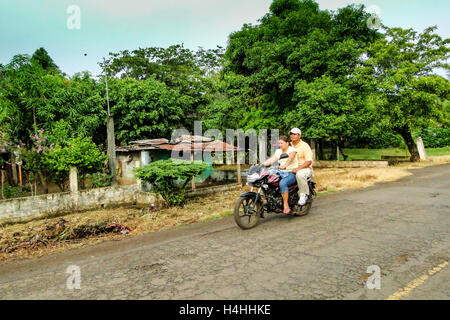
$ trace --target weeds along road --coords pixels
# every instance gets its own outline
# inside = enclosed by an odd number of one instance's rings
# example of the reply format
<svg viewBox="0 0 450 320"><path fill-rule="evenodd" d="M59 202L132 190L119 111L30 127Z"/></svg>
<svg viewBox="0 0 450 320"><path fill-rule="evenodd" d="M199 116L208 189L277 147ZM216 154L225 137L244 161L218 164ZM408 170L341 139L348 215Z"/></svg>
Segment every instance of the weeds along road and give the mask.
<svg viewBox="0 0 450 320"><path fill-rule="evenodd" d="M0 264L0 299L9 299L245 299L450 299L450 164L412 170L413 175L394 182L380 184L374 187L319 196L309 215L304 217L269 217L253 230L241 231L230 218L139 236L121 241L114 241L33 260ZM80 289L68 290L66 283L69 276L66 271L71 264L80 267ZM381 273L380 289L368 290L365 279L377 274L367 273L368 266L379 266Z"/></svg>

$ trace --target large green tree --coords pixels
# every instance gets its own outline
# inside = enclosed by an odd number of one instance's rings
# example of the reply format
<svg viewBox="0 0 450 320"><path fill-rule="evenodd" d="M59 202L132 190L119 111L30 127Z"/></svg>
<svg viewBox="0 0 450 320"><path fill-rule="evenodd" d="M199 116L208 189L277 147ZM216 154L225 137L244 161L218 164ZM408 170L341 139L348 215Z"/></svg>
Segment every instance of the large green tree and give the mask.
<svg viewBox="0 0 450 320"><path fill-rule="evenodd" d="M4 118L10 138L16 141L28 138L34 132L38 122L37 115L37 110L43 103L41 98L43 89L41 79L46 74L40 65L32 62L30 56L26 55L15 55L9 63L0 70L0 106L8 116Z"/></svg>
<svg viewBox="0 0 450 320"><path fill-rule="evenodd" d="M238 75L232 72L228 72L223 74L217 74L211 77L211 85L207 93L207 99L211 102L199 108L199 114L203 122L204 129L208 129L212 128L224 131L226 129L248 128L249 123L256 120L250 115L250 106L253 99L252 88L250 85L248 76ZM259 117L259 121L265 121L265 117Z"/></svg>
<svg viewBox="0 0 450 320"><path fill-rule="evenodd" d="M324 76L309 83L304 80L298 81L295 86L294 100L298 102L295 108L285 116L285 120L288 127L292 127L296 126L304 128L303 133L306 137L317 139L330 139L336 142L341 149L341 153L344 146L343 142L352 139L356 132L362 132L371 125L372 115L373 110L369 107L364 96L342 84L336 83L330 76Z"/></svg>
<svg viewBox="0 0 450 320"><path fill-rule="evenodd" d="M45 48L41 47L35 51L31 58L32 61L42 67L42 69L46 70L47 71L53 71L57 73L61 73L58 67L45 49Z"/></svg>
<svg viewBox="0 0 450 320"><path fill-rule="evenodd" d="M106 139L106 114L105 89L103 84L96 81L92 78L88 72L77 73L69 79L56 75L46 75L42 80L44 87L42 96L45 102L38 110L38 114L41 128L45 128L50 140L63 143L64 139L71 137L76 137L82 135L93 138L93 141L98 144L103 144Z"/></svg>
<svg viewBox="0 0 450 320"><path fill-rule="evenodd" d="M282 119L278 116L290 111L295 108L298 102L293 100L295 92L295 86L298 81L304 81L311 82L323 76L329 76L339 83L345 84L348 75L358 63L362 48L379 37L378 32L368 28L366 22L370 15L364 11L364 6L349 6L334 12L319 9L318 3L311 0L274 0L270 8L270 12L261 19L259 25L245 25L241 30L230 35L229 45L226 52L227 61L226 70L249 77L250 86L254 88L255 93L254 110L255 114L264 114L271 119L271 123L282 126Z"/></svg>
<svg viewBox="0 0 450 320"><path fill-rule="evenodd" d="M184 101L181 106L184 116L181 124L191 130L193 126L193 122L197 116L199 109L210 102L206 93L211 90L211 81L209 76L216 73L220 70L223 63L223 50L221 47L206 50L200 47L197 51L190 50L181 45L173 45L166 48L153 47L145 48L141 48L130 51L126 50L115 53L110 53L110 57L100 64L105 73L110 77L121 78L121 79L130 78L137 80L142 80L153 79L164 84L168 88L177 91Z"/></svg>
<svg viewBox="0 0 450 320"><path fill-rule="evenodd" d="M165 137L170 138L172 130L178 128L183 125L184 116L183 109L184 104L189 102L185 96L180 94L177 90L169 88L163 83L157 81L153 76L144 80L136 80L131 78L117 79L110 79L110 89L111 112L114 117L116 138L123 143L128 143L132 140Z"/></svg>
<svg viewBox="0 0 450 320"><path fill-rule="evenodd" d="M393 28L385 28L385 38L378 40L367 48L367 58L355 74L355 79L366 89L372 92L372 100L375 106L379 124L386 129L394 131L402 136L411 154L411 161L419 161L419 156L416 144L412 136L412 132L437 123L449 124L448 114L445 110L445 102L450 98L450 81L434 73L438 67L449 69L448 63L450 39L443 39L435 33L435 27L427 28L420 34L411 29Z"/></svg>
<svg viewBox="0 0 450 320"><path fill-rule="evenodd" d="M88 73L80 73L68 79L62 75L46 52L41 48L31 57L27 55L17 55L13 57L9 64L0 69L0 107L4 115L3 120L11 140L16 142L23 141L31 148L32 142L29 137L36 133L39 128L43 128L50 139L54 135L62 136L61 129L71 136L82 134L95 137L95 142L102 143L104 139L103 128L105 115L104 86L92 79Z"/></svg>

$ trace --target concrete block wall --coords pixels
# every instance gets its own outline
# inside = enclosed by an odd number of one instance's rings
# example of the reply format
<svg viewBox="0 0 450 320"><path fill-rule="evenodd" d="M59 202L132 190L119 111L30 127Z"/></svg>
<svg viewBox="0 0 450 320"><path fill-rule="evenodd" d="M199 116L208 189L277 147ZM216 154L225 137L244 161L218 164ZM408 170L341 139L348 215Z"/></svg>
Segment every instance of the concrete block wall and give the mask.
<svg viewBox="0 0 450 320"><path fill-rule="evenodd" d="M313 168L353 168L374 167L388 167L389 164L388 161L327 161L322 160L318 161L314 161L313 164Z"/></svg>
<svg viewBox="0 0 450 320"><path fill-rule="evenodd" d="M100 188L85 190L73 193L67 192L36 196L10 199L0 201L0 221L18 220L46 215L65 213L90 209L100 208L106 206L136 203L137 204L146 204L160 206L163 202L160 196L152 193L140 192L137 185L131 185L129 186L119 186Z"/></svg>

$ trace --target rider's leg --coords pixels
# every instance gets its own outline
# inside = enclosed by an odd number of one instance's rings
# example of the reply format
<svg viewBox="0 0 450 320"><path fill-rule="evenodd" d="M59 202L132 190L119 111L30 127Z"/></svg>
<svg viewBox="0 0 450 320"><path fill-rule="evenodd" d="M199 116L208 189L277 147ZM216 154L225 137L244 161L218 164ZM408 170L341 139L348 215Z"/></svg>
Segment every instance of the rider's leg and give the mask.
<svg viewBox="0 0 450 320"><path fill-rule="evenodd" d="M296 179L299 189L299 197L302 193L308 195L310 194L309 189L307 181L308 177L310 177L312 173L310 169L308 168L307 168L299 170L296 174Z"/></svg>
<svg viewBox="0 0 450 320"><path fill-rule="evenodd" d="M283 199L283 208L284 210L288 210L290 209L289 206L288 202L289 194L290 193L286 192L281 194Z"/></svg>
<svg viewBox="0 0 450 320"><path fill-rule="evenodd" d="M289 210L288 197L289 199L289 186L295 184L296 180L295 176L293 173L289 173L287 176L281 179L279 184L280 188L280 192L282 196L283 200L283 206L285 210Z"/></svg>

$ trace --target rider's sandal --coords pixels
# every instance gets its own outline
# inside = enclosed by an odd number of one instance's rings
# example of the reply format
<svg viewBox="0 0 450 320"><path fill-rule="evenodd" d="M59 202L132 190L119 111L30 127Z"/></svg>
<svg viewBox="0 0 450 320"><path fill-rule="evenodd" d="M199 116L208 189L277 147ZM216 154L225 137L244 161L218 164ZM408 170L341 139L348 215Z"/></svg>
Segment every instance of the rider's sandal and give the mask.
<svg viewBox="0 0 450 320"><path fill-rule="evenodd" d="M284 209L283 211L283 215L290 215L291 214L291 210L289 209Z"/></svg>

